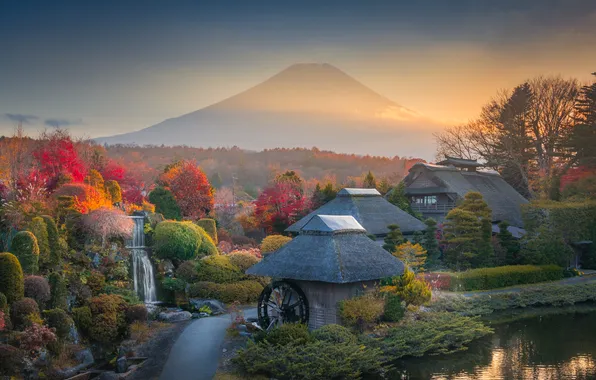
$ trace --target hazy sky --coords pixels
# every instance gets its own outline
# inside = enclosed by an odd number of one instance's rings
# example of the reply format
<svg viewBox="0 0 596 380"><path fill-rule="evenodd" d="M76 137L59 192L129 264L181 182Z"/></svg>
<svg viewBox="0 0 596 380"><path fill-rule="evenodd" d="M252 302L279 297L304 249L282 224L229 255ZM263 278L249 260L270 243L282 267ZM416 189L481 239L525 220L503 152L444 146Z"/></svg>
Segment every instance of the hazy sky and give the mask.
<svg viewBox="0 0 596 380"><path fill-rule="evenodd" d="M358 1L221 1L58 1L0 0L0 135L9 133L20 119L29 133L53 126L68 126L73 132L93 137L137 130L203 107L239 92L298 62L326 62L335 65L382 95L430 117L447 123L461 121L476 116L481 105L500 89L514 86L526 78L541 74L559 74L587 81L596 69L596 0L538 1L510 0Z"/></svg>

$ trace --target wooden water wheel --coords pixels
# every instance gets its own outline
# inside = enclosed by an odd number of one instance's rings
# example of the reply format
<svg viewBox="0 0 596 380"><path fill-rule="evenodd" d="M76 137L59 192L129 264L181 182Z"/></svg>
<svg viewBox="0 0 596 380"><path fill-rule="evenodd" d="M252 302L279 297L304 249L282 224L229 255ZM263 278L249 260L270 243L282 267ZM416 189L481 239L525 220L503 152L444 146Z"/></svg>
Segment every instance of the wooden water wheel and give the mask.
<svg viewBox="0 0 596 380"><path fill-rule="evenodd" d="M309 311L308 302L304 293L298 286L288 281L275 281L264 289L259 298L258 305L258 317L260 326L265 330L269 330L274 327L286 323L297 323L308 324Z"/></svg>

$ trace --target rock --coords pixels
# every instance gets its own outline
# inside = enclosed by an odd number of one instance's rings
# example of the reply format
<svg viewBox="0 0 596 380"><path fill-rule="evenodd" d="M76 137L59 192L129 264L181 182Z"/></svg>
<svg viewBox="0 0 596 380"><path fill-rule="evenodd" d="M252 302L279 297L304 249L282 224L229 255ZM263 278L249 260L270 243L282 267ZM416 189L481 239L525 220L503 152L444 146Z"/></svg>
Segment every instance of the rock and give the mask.
<svg viewBox="0 0 596 380"><path fill-rule="evenodd" d="M162 312L158 315L158 319L167 322L175 322L184 321L188 320L192 318L192 314L190 312L186 311L174 311L170 312Z"/></svg>
<svg viewBox="0 0 596 380"><path fill-rule="evenodd" d="M224 304L217 300L211 299L206 299L190 298L189 303L197 310L204 306L208 306L211 310L213 314L218 314L225 313L225 308Z"/></svg>
<svg viewBox="0 0 596 380"><path fill-rule="evenodd" d="M34 365L38 367L43 367L48 365L49 363L49 356L47 350L43 349L39 352L39 354L37 358L34 362Z"/></svg>
<svg viewBox="0 0 596 380"><path fill-rule="evenodd" d="M197 319L201 318L201 315L198 313L192 313L192 319Z"/></svg>
<svg viewBox="0 0 596 380"><path fill-rule="evenodd" d="M92 353L90 349L86 349L80 351L75 354L76 359L81 363L80 365L84 368L88 367L94 363L94 358Z"/></svg>
<svg viewBox="0 0 596 380"><path fill-rule="evenodd" d="M128 368L128 364L126 358L124 357L120 357L116 362L116 373L123 373L127 372Z"/></svg>
<svg viewBox="0 0 596 380"><path fill-rule="evenodd" d="M225 352L223 353L227 352L227 349L226 348L223 348L222 352Z"/></svg>
<svg viewBox="0 0 596 380"><path fill-rule="evenodd" d="M160 266L160 270L163 272L166 277L171 277L174 273L175 268L171 260L167 259L166 259L161 262Z"/></svg>
<svg viewBox="0 0 596 380"><path fill-rule="evenodd" d="M204 312L200 312L202 313L199 313L199 316L203 318L204 317L209 317L209 314Z"/></svg>

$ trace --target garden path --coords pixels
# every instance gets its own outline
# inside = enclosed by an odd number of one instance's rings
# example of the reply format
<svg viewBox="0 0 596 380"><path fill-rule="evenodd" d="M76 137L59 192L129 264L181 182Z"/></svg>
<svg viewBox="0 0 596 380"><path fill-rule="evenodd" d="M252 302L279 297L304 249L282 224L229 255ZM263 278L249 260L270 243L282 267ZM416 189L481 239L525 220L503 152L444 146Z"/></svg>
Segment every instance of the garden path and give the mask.
<svg viewBox="0 0 596 380"><path fill-rule="evenodd" d="M226 334L226 329L231 325L231 319L229 314L225 314L218 316L198 319L189 325L182 333L172 348L167 361L160 376L160 380L195 380L212 379L217 371L221 347ZM256 318L257 308L244 309L244 314L245 318Z"/></svg>

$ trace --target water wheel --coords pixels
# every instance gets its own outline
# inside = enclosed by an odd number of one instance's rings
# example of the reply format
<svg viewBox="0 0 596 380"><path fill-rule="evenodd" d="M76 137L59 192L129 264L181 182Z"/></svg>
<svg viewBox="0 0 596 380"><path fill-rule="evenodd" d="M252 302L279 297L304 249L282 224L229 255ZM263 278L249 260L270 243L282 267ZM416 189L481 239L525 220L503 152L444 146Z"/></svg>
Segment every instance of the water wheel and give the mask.
<svg viewBox="0 0 596 380"><path fill-rule="evenodd" d="M298 323L307 324L309 315L308 302L304 293L297 285L287 281L275 281L264 289L259 298L258 305L258 317L260 326L265 330L269 330L274 327L286 323Z"/></svg>

